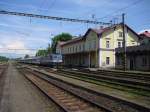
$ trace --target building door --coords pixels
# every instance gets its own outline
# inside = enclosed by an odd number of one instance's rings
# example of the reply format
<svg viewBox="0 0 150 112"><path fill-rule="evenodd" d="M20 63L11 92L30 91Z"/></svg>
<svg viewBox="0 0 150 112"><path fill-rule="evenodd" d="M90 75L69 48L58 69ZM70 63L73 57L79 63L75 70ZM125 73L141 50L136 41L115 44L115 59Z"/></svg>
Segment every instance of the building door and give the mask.
<svg viewBox="0 0 150 112"><path fill-rule="evenodd" d="M130 70L134 70L135 66L134 59L130 59Z"/></svg>

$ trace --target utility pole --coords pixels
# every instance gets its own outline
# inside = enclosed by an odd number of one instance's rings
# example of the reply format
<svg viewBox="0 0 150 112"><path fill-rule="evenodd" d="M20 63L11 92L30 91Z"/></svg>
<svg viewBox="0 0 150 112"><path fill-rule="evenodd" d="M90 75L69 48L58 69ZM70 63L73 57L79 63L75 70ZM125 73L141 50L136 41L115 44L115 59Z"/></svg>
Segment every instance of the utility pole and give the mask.
<svg viewBox="0 0 150 112"><path fill-rule="evenodd" d="M125 14L123 12L122 17L122 22L123 36L123 68L125 72L126 70L126 43L125 30Z"/></svg>

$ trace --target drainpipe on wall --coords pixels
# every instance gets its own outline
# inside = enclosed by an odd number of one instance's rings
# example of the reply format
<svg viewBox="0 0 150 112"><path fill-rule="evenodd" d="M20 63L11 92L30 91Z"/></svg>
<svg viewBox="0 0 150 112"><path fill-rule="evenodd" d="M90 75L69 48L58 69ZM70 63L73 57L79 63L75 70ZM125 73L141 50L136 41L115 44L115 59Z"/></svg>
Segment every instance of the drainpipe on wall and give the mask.
<svg viewBox="0 0 150 112"><path fill-rule="evenodd" d="M90 67L91 62L90 61L91 61L90 56L91 58L90 54L90 50L89 52L89 69Z"/></svg>

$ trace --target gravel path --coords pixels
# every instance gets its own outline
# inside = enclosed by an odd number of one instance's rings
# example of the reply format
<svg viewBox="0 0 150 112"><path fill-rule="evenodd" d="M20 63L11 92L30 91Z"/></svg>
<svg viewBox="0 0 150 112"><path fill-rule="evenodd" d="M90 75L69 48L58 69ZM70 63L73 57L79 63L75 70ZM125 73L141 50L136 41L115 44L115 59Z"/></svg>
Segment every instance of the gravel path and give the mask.
<svg viewBox="0 0 150 112"><path fill-rule="evenodd" d="M12 64L10 64L8 70L6 74L5 84L4 86L3 93L0 105L0 112L61 112L61 110L51 101L32 84L22 75L16 70Z"/></svg>

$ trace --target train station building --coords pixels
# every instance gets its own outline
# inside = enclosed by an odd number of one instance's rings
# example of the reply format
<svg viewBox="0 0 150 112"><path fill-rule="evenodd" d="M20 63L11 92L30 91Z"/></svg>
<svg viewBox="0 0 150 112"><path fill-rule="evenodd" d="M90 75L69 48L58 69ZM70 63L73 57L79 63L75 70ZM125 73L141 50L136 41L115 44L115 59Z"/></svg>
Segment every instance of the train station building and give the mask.
<svg viewBox="0 0 150 112"><path fill-rule="evenodd" d="M106 68L114 68L115 66L116 61L115 54L116 53L115 48L122 47L123 43L123 24L118 24L116 25L115 25L103 28L95 29L91 28L87 30L87 31L83 36L75 38L66 42L58 42L56 49L56 53L59 53L63 55L63 62L65 66L80 67L86 67L101 68L99 67ZM130 26L125 25L125 32L126 42L126 46L136 46L140 45L139 39L140 39L139 35L129 27Z"/></svg>
<svg viewBox="0 0 150 112"><path fill-rule="evenodd" d="M150 70L150 44L144 44L146 45L134 46L126 47L126 68L129 70L145 70L143 71L148 70L146 71ZM123 68L123 55L124 51L123 48L116 48L116 68L121 69Z"/></svg>
<svg viewBox="0 0 150 112"><path fill-rule="evenodd" d="M130 46L126 47L126 68L129 70L145 70L149 71L150 69L150 32L146 31L143 32L139 34L140 36L140 44L142 45L138 46ZM115 49L116 53L116 68L121 69L123 68L123 55L124 51L123 48L117 48Z"/></svg>

